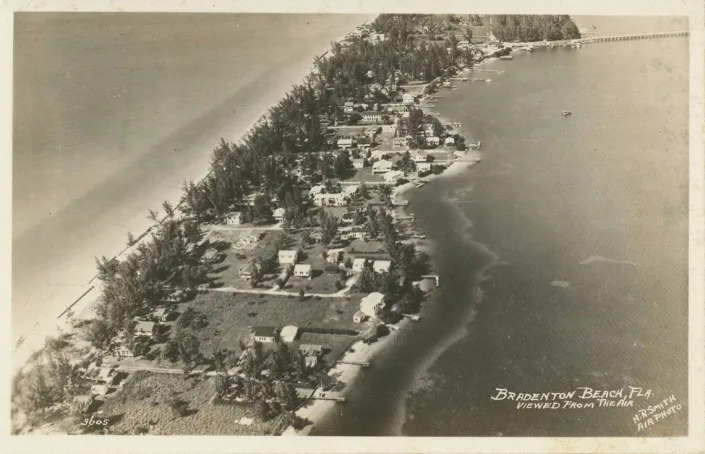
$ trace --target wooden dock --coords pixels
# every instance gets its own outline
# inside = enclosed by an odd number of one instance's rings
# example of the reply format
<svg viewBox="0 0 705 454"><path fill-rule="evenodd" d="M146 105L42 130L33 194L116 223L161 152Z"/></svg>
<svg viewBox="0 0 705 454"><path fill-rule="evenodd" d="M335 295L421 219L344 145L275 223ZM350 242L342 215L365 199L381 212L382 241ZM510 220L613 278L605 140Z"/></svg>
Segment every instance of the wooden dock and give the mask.
<svg viewBox="0 0 705 454"><path fill-rule="evenodd" d="M359 366L365 368L371 367L371 363L369 362L345 361L347 360L338 360L337 363L340 364L345 364Z"/></svg>
<svg viewBox="0 0 705 454"><path fill-rule="evenodd" d="M585 43L608 42L629 40L648 39L689 36L689 31L675 31L671 32L650 33L642 34L619 35L611 36L599 36L580 38L575 42ZM566 41L566 43L570 43L570 41Z"/></svg>

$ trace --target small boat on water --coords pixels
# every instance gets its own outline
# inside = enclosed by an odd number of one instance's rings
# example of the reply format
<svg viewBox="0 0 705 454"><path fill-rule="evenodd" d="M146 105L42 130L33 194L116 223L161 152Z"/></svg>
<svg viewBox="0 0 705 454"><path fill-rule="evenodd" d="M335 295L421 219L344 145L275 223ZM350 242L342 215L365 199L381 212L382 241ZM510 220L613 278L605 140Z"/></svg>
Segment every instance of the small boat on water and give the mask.
<svg viewBox="0 0 705 454"><path fill-rule="evenodd" d="M567 110L563 110L561 113L562 116L568 116L572 114L572 112Z"/></svg>
<svg viewBox="0 0 705 454"><path fill-rule="evenodd" d="M511 55L503 55L499 57L500 59L505 60L512 60L513 58L513 56Z"/></svg>
<svg viewBox="0 0 705 454"><path fill-rule="evenodd" d="M523 48L523 49L529 52L532 52L534 49L532 45L529 45Z"/></svg>
<svg viewBox="0 0 705 454"><path fill-rule="evenodd" d="M490 82L493 80L489 78L487 78L483 80L486 82Z"/></svg>

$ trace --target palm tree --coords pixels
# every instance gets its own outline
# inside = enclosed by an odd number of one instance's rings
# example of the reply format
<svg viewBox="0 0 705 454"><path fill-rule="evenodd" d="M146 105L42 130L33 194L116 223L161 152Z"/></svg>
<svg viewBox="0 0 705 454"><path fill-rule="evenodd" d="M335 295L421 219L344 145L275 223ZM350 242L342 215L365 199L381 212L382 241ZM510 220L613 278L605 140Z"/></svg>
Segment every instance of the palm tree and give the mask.
<svg viewBox="0 0 705 454"><path fill-rule="evenodd" d="M151 209L148 212L148 219L149 219L155 223L159 223L159 216L157 212Z"/></svg>
<svg viewBox="0 0 705 454"><path fill-rule="evenodd" d="M163 208L167 216L167 217L172 218L174 215L174 209L171 204L167 201L164 201L162 205Z"/></svg>

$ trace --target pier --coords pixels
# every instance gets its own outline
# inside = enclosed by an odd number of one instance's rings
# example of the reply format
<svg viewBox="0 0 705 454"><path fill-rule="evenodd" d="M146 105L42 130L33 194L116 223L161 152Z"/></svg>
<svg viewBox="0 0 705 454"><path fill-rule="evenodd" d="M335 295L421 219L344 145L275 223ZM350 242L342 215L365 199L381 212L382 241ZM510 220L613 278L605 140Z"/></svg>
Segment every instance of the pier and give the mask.
<svg viewBox="0 0 705 454"><path fill-rule="evenodd" d="M371 367L371 363L369 362L348 361L342 360L338 360L337 363L339 364L343 364L359 366L365 368Z"/></svg>
<svg viewBox="0 0 705 454"><path fill-rule="evenodd" d="M689 31L675 31L673 32L650 33L644 34L618 35L612 36L600 36L580 38L577 42L584 43L606 42L630 40L643 39L665 38L670 37L680 37L689 35ZM568 44L570 41L566 41Z"/></svg>

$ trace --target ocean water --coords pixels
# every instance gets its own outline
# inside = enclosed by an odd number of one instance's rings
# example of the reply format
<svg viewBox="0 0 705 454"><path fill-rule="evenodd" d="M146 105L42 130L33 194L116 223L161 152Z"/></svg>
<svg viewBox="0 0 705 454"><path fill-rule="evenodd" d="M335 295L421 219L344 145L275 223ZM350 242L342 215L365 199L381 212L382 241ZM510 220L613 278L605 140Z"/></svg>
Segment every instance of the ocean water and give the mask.
<svg viewBox="0 0 705 454"><path fill-rule="evenodd" d="M163 200L177 201L182 182L205 175L212 150L221 137L235 141L295 83L299 83L311 67L314 56L322 54L330 43L370 17L353 15L280 14L42 13L19 13L15 15L14 100L13 136L12 307L13 340L41 323L54 323L58 314L84 291L83 285L95 274L94 256L117 254L124 246L128 230L137 235L147 227L147 209L159 209Z"/></svg>
<svg viewBox="0 0 705 454"><path fill-rule="evenodd" d="M502 436L674 436L687 434L688 134L688 42L686 37L586 45L579 49L558 48L515 54L514 60L489 62L481 67L505 73L480 73L492 83L460 83L457 92L445 91L436 108L443 116L461 122L466 135L483 141L483 162L453 177L439 180L409 193L410 207L435 247L435 265L441 277L441 286L423 310L423 320L393 341L399 345L384 352L349 392L349 398L314 433L324 435ZM633 408L518 410L515 403L491 400L498 388L527 393L569 391L581 386L604 390L637 387L652 390L652 399L635 399ZM596 34L687 29L684 20L657 18L578 18L578 25L597 25ZM637 410L673 395L683 407L678 413L640 432L632 419ZM561 110L572 110L572 116L561 117Z"/></svg>

